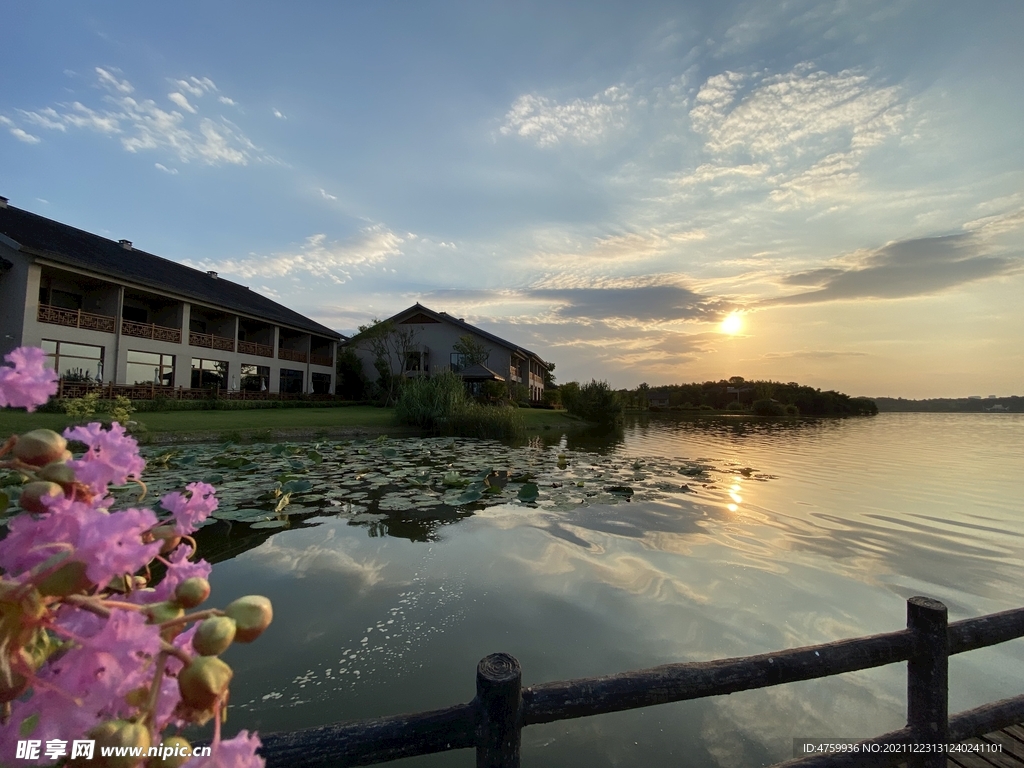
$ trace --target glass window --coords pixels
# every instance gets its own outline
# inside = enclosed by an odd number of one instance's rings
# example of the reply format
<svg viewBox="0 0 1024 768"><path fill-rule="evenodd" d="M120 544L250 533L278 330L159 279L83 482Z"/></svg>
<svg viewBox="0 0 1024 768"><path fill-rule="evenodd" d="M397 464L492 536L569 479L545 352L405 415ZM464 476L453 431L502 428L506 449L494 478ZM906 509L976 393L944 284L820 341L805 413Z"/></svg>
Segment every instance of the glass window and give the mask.
<svg viewBox="0 0 1024 768"><path fill-rule="evenodd" d="M269 380L270 370L269 366L261 366L253 364L243 364L241 366L241 376L240 389L247 391L259 391L266 392L269 388Z"/></svg>
<svg viewBox="0 0 1024 768"><path fill-rule="evenodd" d="M191 388L227 388L228 362L222 361L192 358L191 363Z"/></svg>
<svg viewBox="0 0 1024 768"><path fill-rule="evenodd" d="M122 306L122 318L127 321L140 323L144 324L149 322L148 317L148 312L146 309L142 308L127 306Z"/></svg>
<svg viewBox="0 0 1024 768"><path fill-rule="evenodd" d="M302 370L281 369L280 374L280 392L286 394L301 394L303 391L303 381L304 375Z"/></svg>
<svg viewBox="0 0 1024 768"><path fill-rule="evenodd" d="M313 372L311 375L312 390L314 394L330 394L331 375L329 374Z"/></svg>
<svg viewBox="0 0 1024 768"><path fill-rule="evenodd" d="M103 360L103 347L47 340L42 340L42 346L47 355L47 365L55 369L63 380L71 382L98 381L102 380Z"/></svg>
<svg viewBox="0 0 1024 768"><path fill-rule="evenodd" d="M465 360L466 362L466 354L452 352L450 355L450 364L452 372L458 372L462 370L466 367Z"/></svg>
<svg viewBox="0 0 1024 768"><path fill-rule="evenodd" d="M126 382L130 384L147 384L151 383L161 386L174 386L174 356L163 354L129 350L127 354Z"/></svg>

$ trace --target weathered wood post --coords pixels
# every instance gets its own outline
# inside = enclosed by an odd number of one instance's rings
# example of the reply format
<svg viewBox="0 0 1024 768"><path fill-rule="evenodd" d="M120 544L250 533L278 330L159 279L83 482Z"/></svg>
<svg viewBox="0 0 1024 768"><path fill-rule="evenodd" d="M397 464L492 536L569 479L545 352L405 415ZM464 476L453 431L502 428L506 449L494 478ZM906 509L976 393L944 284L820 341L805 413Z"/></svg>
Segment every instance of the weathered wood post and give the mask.
<svg viewBox="0 0 1024 768"><path fill-rule="evenodd" d="M522 698L521 687L522 676L520 664L516 658L506 653L495 653L484 658L478 663L476 684L479 717L476 768L520 768L521 719L520 715Z"/></svg>
<svg viewBox="0 0 1024 768"><path fill-rule="evenodd" d="M914 635L914 653L908 661L908 725L911 730L913 744L939 744L944 751L909 753L908 768L946 768L945 746L948 742L948 659L949 649L947 608L942 602L918 595L907 600L907 627Z"/></svg>

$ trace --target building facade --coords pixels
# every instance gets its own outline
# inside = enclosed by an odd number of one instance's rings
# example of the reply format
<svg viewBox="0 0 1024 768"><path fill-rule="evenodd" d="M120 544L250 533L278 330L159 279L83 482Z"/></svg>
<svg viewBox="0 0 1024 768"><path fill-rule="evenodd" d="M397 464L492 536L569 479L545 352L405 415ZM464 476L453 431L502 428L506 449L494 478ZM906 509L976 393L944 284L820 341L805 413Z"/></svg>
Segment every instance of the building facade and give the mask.
<svg viewBox="0 0 1024 768"><path fill-rule="evenodd" d="M418 303L386 320L399 331L409 334L411 343L402 351L392 350L392 370L401 371L408 377L438 373L443 370L452 370L468 381L490 380L520 384L528 388L530 401L537 402L543 400L544 374L548 370L547 363L536 354L517 345L473 326L444 312L436 312ZM378 373L375 367L374 353L365 339L355 336L346 343L356 354L362 363L364 375L371 381L377 380ZM487 358L482 364L468 365L454 346L467 334L487 349ZM405 360L398 359L404 351Z"/></svg>
<svg viewBox="0 0 1024 768"><path fill-rule="evenodd" d="M342 335L239 284L134 248L128 240L116 242L10 206L0 197L0 355L18 346L42 346L65 382L104 383L155 388L210 389L294 394L309 393L328 394L334 391L336 350Z"/></svg>

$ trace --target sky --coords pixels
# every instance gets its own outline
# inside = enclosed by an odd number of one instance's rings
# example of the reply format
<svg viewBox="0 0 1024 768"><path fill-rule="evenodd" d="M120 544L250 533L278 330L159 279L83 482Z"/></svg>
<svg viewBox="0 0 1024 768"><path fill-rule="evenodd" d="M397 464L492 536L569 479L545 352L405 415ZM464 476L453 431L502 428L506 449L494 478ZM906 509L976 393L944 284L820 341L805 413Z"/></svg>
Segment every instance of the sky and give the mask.
<svg viewBox="0 0 1024 768"><path fill-rule="evenodd" d="M1024 3L893 0L742 2L330 2L22 3L4 2L5 31L0 60L0 192L12 205L232 279L346 334L418 302L501 335L555 363L556 381L605 379L618 388L743 377L797 382L856 395L922 397L1024 394Z"/></svg>

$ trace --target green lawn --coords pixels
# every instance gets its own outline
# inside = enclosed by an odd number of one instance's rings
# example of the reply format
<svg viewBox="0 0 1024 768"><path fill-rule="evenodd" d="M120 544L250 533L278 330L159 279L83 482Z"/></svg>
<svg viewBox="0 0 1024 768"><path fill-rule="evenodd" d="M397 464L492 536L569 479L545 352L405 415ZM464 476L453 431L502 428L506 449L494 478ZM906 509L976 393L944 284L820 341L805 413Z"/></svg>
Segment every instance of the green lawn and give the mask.
<svg viewBox="0 0 1024 768"><path fill-rule="evenodd" d="M376 432L406 429L395 426L393 409L368 406L354 406L341 408L308 408L219 411L187 411L139 413L134 416L151 435L165 439L175 433L213 433L217 436L232 433L249 436L263 432L283 433L326 432L361 429ZM73 418L58 414L37 413L29 414L19 410L0 409L0 441L7 435L21 433L38 428L47 428L59 431L75 422ZM562 411L521 409L527 431L562 429L581 425L580 421Z"/></svg>

